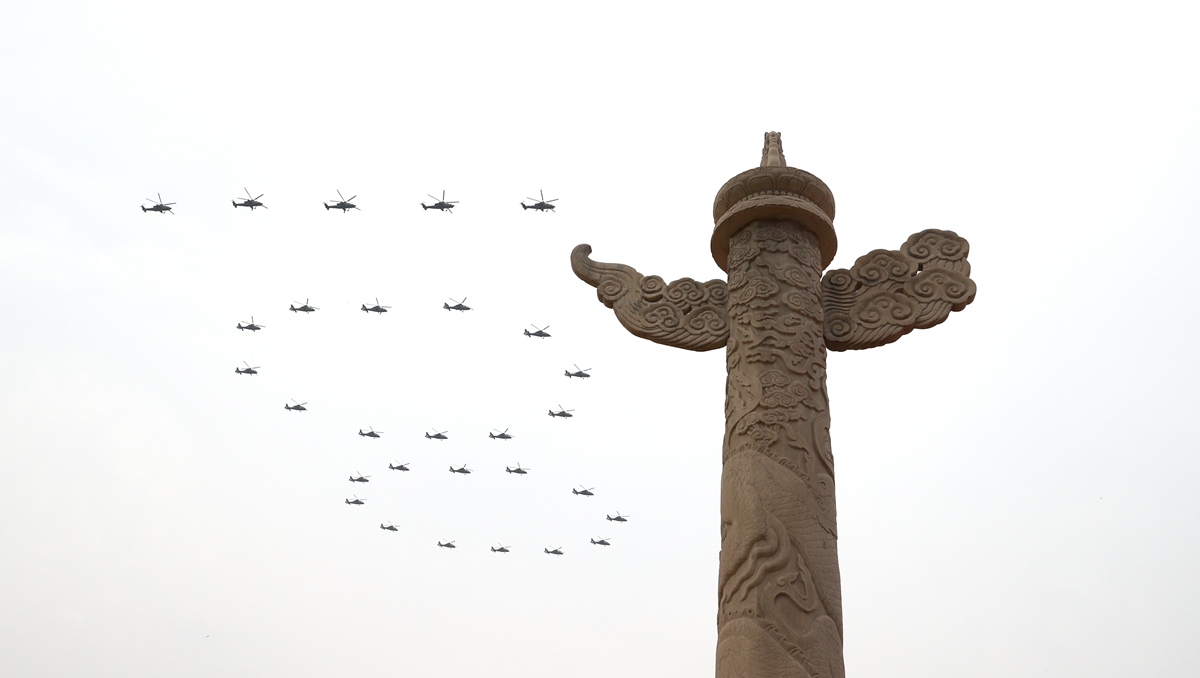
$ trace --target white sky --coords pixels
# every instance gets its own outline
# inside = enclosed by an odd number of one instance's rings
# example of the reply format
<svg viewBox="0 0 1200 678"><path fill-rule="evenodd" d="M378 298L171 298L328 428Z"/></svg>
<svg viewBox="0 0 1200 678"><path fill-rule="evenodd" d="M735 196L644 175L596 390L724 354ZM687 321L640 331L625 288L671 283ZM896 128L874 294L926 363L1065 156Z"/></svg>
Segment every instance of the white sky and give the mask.
<svg viewBox="0 0 1200 678"><path fill-rule="evenodd" d="M720 7L600 3L27 3L6 2L0 28L0 634L0 676L697 676L713 671L724 353L688 354L632 338L568 268L573 245L669 279L721 277L708 252L712 197L726 179L757 164L764 130L781 130L789 163L823 177L838 199L839 268L930 226L968 237L978 300L945 324L883 348L830 356L848 673L857 677L1194 676L1200 666L1198 430L1188 417L1197 404L1200 57L1196 8L1186 3L745 3ZM541 189L560 200L555 215L521 211L517 203ZM461 204L453 215L421 211L418 202L444 189ZM345 215L319 207L340 189L363 208ZM137 205L160 191L177 215L142 214ZM230 208L244 187L263 196L267 211ZM394 309L382 318L356 310L375 296ZM448 315L441 302L466 295L474 312ZM322 310L306 318L285 310L304 297ZM575 362L596 375L586 383L561 376ZM253 336L233 328L252 315L268 328ZM545 342L521 336L528 324L551 325ZM256 378L232 374L244 359L263 368ZM577 410L572 421L545 417L558 404ZM450 431L444 444L422 438L432 426ZM290 397L310 403L308 413L284 412ZM487 440L491 428L511 428L511 442ZM518 461L534 471L524 478L501 472ZM476 473L452 477L445 467L466 462ZM380 441L354 435L368 425L386 433ZM596 488L594 499L569 494L577 483ZM633 518L622 526L602 519L618 509ZM374 476L366 487L346 482L355 471ZM389 461L411 462L410 474L387 471Z"/></svg>

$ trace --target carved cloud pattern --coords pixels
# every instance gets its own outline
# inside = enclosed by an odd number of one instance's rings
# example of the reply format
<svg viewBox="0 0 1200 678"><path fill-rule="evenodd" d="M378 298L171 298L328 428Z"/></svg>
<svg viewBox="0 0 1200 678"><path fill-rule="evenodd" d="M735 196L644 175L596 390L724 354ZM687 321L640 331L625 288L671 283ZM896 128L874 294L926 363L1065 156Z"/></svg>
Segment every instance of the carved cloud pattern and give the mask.
<svg viewBox="0 0 1200 678"><path fill-rule="evenodd" d="M599 300L614 311L620 323L634 335L657 343L695 351L707 351L725 346L728 338L728 322L725 309L728 289L724 281L716 280L700 283L687 277L667 284L659 276L645 276L628 265L597 262L590 259L591 247L585 244L576 247L571 254L572 268L578 277L596 288Z"/></svg>
<svg viewBox="0 0 1200 678"><path fill-rule="evenodd" d="M910 236L899 251L875 250L859 258L850 269L829 270L821 280L825 343L829 350L838 351L872 348L893 342L914 329L925 329L944 322L952 311L960 311L974 299L977 285L969 278L968 242L953 232L931 229Z"/></svg>

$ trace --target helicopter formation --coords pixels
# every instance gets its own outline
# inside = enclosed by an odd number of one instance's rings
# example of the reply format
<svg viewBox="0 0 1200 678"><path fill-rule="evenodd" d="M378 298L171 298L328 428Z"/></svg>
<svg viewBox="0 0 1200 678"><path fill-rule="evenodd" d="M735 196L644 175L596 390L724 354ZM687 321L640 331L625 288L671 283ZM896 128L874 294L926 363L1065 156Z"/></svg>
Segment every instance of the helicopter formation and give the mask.
<svg viewBox="0 0 1200 678"><path fill-rule="evenodd" d="M240 332L249 331L253 334L266 329L267 325L260 324L252 314L249 321L240 321L235 326ZM303 304L294 301L287 307L288 311L308 315L319 310L307 297ZM443 303L443 310L465 312L470 310L465 297L461 300L450 299ZM564 375L568 378L589 379L592 368L582 368L574 363L573 369L564 369ZM373 305L360 304L360 311L381 315L391 308L376 298ZM523 329L524 336L546 339L552 336L546 331L550 326L529 325L534 330ZM515 438L508 427L503 430L496 428L487 433L487 439L509 441ZM552 408L547 411L551 418L569 419L574 417L573 410L558 404L556 409ZM449 431L432 428L422 434L428 440L446 441L450 439ZM533 469L525 467L518 462L515 466L504 466L505 475L528 476ZM468 476L476 472L465 463L456 466L449 464L448 473L460 476ZM357 471L347 477L349 482L365 486L371 482L371 475ZM309 403L291 399L283 408L290 412L307 412ZM356 430L361 438L381 439L385 433L369 427ZM594 488L580 485L571 489L572 496L595 497ZM256 375L261 368L243 361L244 367L235 367L236 374ZM412 468L409 462L400 463L395 461L387 464L387 470L411 472ZM343 499L345 505L366 506L367 500L356 495ZM607 522L627 522L628 517L617 512L615 516L605 514ZM400 528L393 523L379 523L380 530L400 533ZM610 538L593 538L588 541L596 546L611 546ZM562 556L565 552L561 546L556 548L543 548L544 554ZM492 552L509 553L512 546L501 545L489 547ZM437 546L449 549L457 548L455 541L439 542ZM328 205L329 209L340 208L336 205ZM425 208L433 209L436 205Z"/></svg>
<svg viewBox="0 0 1200 678"><path fill-rule="evenodd" d="M351 210L361 210L353 201L357 198L357 194L345 199L340 189L336 189L338 199L325 201L322 204L326 210L340 210L344 214ZM553 204L559 198L545 199L543 191L539 190L539 199L525 198L534 204L526 205L523 200L520 204L523 210L533 210L544 213L554 211L557 207ZM253 211L258 208L268 209L261 199L264 195L252 196L248 188L243 187L247 198L234 197L231 201L233 208L246 207ZM441 198L427 194L435 203L431 205L420 203L424 211L431 209L451 213L459 201L446 201L446 190L443 189ZM159 192L156 199L146 199L152 206L140 206L143 212L174 213L172 208L176 203L164 203Z"/></svg>

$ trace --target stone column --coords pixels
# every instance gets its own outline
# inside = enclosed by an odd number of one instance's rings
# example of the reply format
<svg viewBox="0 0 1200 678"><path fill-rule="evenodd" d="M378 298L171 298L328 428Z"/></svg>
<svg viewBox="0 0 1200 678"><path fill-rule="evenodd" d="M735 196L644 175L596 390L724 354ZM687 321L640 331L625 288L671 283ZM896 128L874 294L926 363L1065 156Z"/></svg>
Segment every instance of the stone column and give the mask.
<svg viewBox="0 0 1200 678"><path fill-rule="evenodd" d="M728 258L728 300L729 340L727 345L726 430L723 451L717 662L717 678L772 677L843 677L840 575L838 565L833 461L830 445L820 284L822 265L817 236L793 220L753 220L730 239Z"/></svg>
<svg viewBox="0 0 1200 678"><path fill-rule="evenodd" d="M842 618L829 412L825 382L826 352L865 349L892 343L913 330L936 326L971 302L976 290L967 261L968 243L953 232L928 229L912 235L899 250L874 250L859 258L852 267L822 274L837 250L832 192L817 176L786 165L778 133L767 133L760 166L731 178L718 192L713 209L715 226L710 243L715 262L728 273L728 281L680 279L667 284L659 276L645 276L627 265L592 261L588 244L572 251L571 266L633 335L658 343L700 352L726 347L728 369L722 482L716 677L721 678L843 678Z"/></svg>

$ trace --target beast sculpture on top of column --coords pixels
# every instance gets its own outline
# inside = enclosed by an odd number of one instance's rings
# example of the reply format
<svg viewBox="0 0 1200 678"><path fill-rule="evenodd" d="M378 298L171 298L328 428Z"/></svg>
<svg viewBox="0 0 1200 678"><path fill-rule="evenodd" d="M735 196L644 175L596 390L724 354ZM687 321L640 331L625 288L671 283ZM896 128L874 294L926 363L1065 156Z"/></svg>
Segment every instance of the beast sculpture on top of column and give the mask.
<svg viewBox="0 0 1200 678"><path fill-rule="evenodd" d="M953 232L929 229L910 236L899 250L875 250L859 258L851 268L822 272L836 253L833 195L826 185L812 174L786 166L778 133L766 133L761 166L735 176L719 190L714 205L713 257L729 278L699 283L687 277L667 284L658 276L644 276L629 266L592 261L588 244L576 247L571 256L574 273L597 289L598 297L632 334L662 344L698 351L727 348L726 425L723 453L716 673L718 678L784 677L835 678L843 677L841 600L829 410L825 382L825 350L867 349L892 342L914 329L935 326L974 300L975 284L969 277L968 243Z"/></svg>

